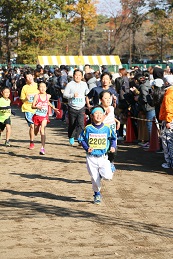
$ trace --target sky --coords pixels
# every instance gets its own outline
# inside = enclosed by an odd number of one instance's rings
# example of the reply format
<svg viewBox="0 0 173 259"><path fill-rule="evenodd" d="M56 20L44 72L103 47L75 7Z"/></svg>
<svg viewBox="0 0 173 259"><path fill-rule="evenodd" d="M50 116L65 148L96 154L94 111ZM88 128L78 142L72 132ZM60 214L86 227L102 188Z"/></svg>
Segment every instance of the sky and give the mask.
<svg viewBox="0 0 173 259"><path fill-rule="evenodd" d="M120 2L119 0L99 0L99 3L97 8L97 12L100 14L102 14L108 16L116 16L116 15L119 11L121 7Z"/></svg>

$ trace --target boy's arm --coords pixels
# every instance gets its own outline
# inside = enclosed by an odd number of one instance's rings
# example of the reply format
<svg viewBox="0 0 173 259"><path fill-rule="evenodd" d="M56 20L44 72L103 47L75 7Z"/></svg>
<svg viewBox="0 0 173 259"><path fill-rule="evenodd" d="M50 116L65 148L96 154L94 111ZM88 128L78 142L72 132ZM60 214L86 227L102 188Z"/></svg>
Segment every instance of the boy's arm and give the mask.
<svg viewBox="0 0 173 259"><path fill-rule="evenodd" d="M81 142L82 146L87 153L89 148L87 144L84 140L83 140Z"/></svg>
<svg viewBox="0 0 173 259"><path fill-rule="evenodd" d="M117 125L116 128L116 130L119 130L120 126L120 121L116 118L115 117L115 121Z"/></svg>
<svg viewBox="0 0 173 259"><path fill-rule="evenodd" d="M42 107L41 106L37 106L38 95L37 93L34 97L34 99L32 105L32 109L41 109Z"/></svg>
<svg viewBox="0 0 173 259"><path fill-rule="evenodd" d="M79 140L82 146L87 153L88 151L89 147L85 140L84 135L85 137L85 130L83 130L80 135L79 138Z"/></svg>
<svg viewBox="0 0 173 259"><path fill-rule="evenodd" d="M23 103L28 100L26 95L25 88L24 86L22 89L20 98Z"/></svg>
<svg viewBox="0 0 173 259"><path fill-rule="evenodd" d="M118 142L116 140L117 138L113 130L111 133L111 146L110 144L111 148L110 146L110 152L115 152L117 145L116 143Z"/></svg>

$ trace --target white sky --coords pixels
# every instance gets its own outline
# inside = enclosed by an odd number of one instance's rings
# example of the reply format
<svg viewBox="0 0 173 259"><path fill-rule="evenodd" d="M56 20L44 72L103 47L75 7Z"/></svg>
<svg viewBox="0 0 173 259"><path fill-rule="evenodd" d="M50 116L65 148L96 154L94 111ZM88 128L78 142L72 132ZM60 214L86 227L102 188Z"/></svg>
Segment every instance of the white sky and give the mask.
<svg viewBox="0 0 173 259"><path fill-rule="evenodd" d="M116 15L119 11L121 7L120 2L119 0L99 0L99 2L97 10L98 13L101 14L108 16L116 16Z"/></svg>

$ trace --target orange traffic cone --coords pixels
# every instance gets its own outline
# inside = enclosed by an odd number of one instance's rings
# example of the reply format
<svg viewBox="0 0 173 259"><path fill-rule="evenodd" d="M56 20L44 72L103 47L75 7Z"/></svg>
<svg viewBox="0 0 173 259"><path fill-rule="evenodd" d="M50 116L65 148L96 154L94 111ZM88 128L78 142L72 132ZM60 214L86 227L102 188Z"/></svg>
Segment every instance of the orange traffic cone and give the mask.
<svg viewBox="0 0 173 259"><path fill-rule="evenodd" d="M150 138L150 146L148 150L148 151L153 152L157 152L155 151L159 150L160 146L159 141L159 135L158 128L156 123L156 119L157 118L153 117L152 128Z"/></svg>
<svg viewBox="0 0 173 259"><path fill-rule="evenodd" d="M133 127L132 122L132 120L129 113L128 116L127 120L126 133L126 138L125 142L128 143L132 143L136 138Z"/></svg>
<svg viewBox="0 0 173 259"><path fill-rule="evenodd" d="M61 103L60 99L58 99L57 103L57 107L59 110L59 114L57 111L56 115L56 119L62 119L63 114L63 110L61 108Z"/></svg>

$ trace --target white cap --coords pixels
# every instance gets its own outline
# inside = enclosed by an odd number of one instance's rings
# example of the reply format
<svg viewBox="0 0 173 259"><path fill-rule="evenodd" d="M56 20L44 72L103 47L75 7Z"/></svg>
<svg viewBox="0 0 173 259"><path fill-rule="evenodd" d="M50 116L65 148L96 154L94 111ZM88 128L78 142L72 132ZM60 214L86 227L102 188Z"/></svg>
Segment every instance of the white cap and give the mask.
<svg viewBox="0 0 173 259"><path fill-rule="evenodd" d="M168 83L172 86L173 86L173 75L165 75L165 78Z"/></svg>
<svg viewBox="0 0 173 259"><path fill-rule="evenodd" d="M152 85L158 87L162 87L164 85L164 81L162 79L158 78L154 80L153 79Z"/></svg>

